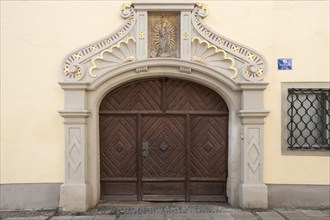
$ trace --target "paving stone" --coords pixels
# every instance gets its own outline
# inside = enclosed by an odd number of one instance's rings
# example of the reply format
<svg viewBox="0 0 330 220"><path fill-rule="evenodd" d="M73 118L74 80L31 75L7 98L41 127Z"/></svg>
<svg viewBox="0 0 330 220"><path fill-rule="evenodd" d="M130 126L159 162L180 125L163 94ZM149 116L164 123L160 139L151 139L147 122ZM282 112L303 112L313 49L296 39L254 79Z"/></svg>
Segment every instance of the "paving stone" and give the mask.
<svg viewBox="0 0 330 220"><path fill-rule="evenodd" d="M163 219L168 220L189 220L189 218L188 214L171 214L169 215L165 218Z"/></svg>
<svg viewBox="0 0 330 220"><path fill-rule="evenodd" d="M328 217L328 215L321 211L317 210L301 210L301 212L302 212L308 216L311 217Z"/></svg>
<svg viewBox="0 0 330 220"><path fill-rule="evenodd" d="M139 218L140 220L139 215L121 215L119 218L119 220L139 220Z"/></svg>
<svg viewBox="0 0 330 220"><path fill-rule="evenodd" d="M93 220L95 216L75 216L71 219L74 220Z"/></svg>
<svg viewBox="0 0 330 220"><path fill-rule="evenodd" d="M192 214L189 220L211 220L211 219L209 214L202 213L198 213L196 214Z"/></svg>
<svg viewBox="0 0 330 220"><path fill-rule="evenodd" d="M278 211L282 214L285 215L288 219L293 220L310 220L311 218L305 214L303 213L299 210L295 210L293 211Z"/></svg>
<svg viewBox="0 0 330 220"><path fill-rule="evenodd" d="M231 214L234 218L236 220L257 220L257 219L252 213L248 212L231 212Z"/></svg>
<svg viewBox="0 0 330 220"><path fill-rule="evenodd" d="M275 212L257 212L257 216L258 215L264 220L285 220L282 216Z"/></svg>
<svg viewBox="0 0 330 220"><path fill-rule="evenodd" d="M45 220L49 217L45 216L41 216L43 217L20 217L10 218L6 218L6 220Z"/></svg>
<svg viewBox="0 0 330 220"><path fill-rule="evenodd" d="M163 220L164 218L164 214L143 214L145 215L140 215L140 219L143 220Z"/></svg>
<svg viewBox="0 0 330 220"><path fill-rule="evenodd" d="M322 210L322 212L323 212L329 216L330 216L330 208L328 209Z"/></svg>
<svg viewBox="0 0 330 220"><path fill-rule="evenodd" d="M214 220L234 220L234 217L229 213L215 213L217 214L211 213L213 214L210 214L211 219Z"/></svg>
<svg viewBox="0 0 330 220"><path fill-rule="evenodd" d="M329 215L319 210L301 210L301 212L302 212L306 215L310 217L311 219L316 220L330 220L330 219Z"/></svg>
<svg viewBox="0 0 330 220"><path fill-rule="evenodd" d="M94 220L115 220L116 218L116 216L114 215L98 215L96 216L95 216Z"/></svg>
<svg viewBox="0 0 330 220"><path fill-rule="evenodd" d="M55 216L50 219L52 220L72 220L73 216Z"/></svg>
<svg viewBox="0 0 330 220"><path fill-rule="evenodd" d="M123 215L119 217L119 220L164 220L164 215L162 214L145 214L143 215Z"/></svg>

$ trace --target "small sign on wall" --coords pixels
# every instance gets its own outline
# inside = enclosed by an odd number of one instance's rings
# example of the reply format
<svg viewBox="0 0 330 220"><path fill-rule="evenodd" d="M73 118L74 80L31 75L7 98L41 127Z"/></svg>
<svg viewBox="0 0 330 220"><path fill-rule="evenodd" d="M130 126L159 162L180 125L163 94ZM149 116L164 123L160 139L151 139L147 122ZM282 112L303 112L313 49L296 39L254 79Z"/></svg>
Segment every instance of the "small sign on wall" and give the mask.
<svg viewBox="0 0 330 220"><path fill-rule="evenodd" d="M292 70L292 58L279 58L278 61L278 70Z"/></svg>

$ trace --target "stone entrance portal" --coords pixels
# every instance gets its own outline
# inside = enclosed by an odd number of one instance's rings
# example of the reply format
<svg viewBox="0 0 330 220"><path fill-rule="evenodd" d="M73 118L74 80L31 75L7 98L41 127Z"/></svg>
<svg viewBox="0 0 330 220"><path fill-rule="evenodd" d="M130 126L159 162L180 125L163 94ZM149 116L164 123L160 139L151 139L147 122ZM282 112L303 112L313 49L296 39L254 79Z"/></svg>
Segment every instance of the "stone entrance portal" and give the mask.
<svg viewBox="0 0 330 220"><path fill-rule="evenodd" d="M121 8L122 16L125 20L124 24L115 32L91 44L85 46L69 54L63 61L63 80L60 84L65 92L65 107L59 113L64 117L65 129L65 183L61 186L60 205L64 210L85 210L94 205L104 196L116 190L116 185L104 183L109 176L103 176L105 168L101 165L104 161L105 149L103 145L105 140L102 131L103 123L108 119L113 126L119 125L121 117L103 119L110 112L102 112L107 94L115 94L121 86L139 81L152 82L149 80L165 78L200 86L222 98L226 106L226 117L228 117L228 141L226 145L227 152L224 160L228 160L226 186L222 182L223 175L216 176L217 186L213 186L209 181L212 175L202 180L202 184L209 184L210 192L194 194L194 179L181 176L170 176L175 179L176 190L182 190L181 199L202 197L227 197L230 205L248 208L267 208L267 188L263 181L263 120L268 114L263 105L263 91L268 84L262 81L267 70L266 60L257 52L216 33L203 23L203 19L207 14L207 6L187 1L177 2L160 2L154 3L139 1L132 4L124 4ZM153 141L153 131L143 128L143 124L149 123L150 127L163 125L182 130L175 145L183 145L176 154L180 155L180 151L189 151L184 139L191 140L193 150L193 135L190 139L185 136L194 131L193 125L196 121L213 120L215 134L221 130L221 117L207 115L197 120L198 116L194 116L194 112L185 111L171 115L161 114L157 116L150 115L142 116L141 112L135 112L135 121L140 121L139 129L136 124L134 129L141 130L136 135L137 151L142 155L147 146L142 139L146 136L149 146L149 155L155 153L151 142L157 142L158 151L172 150L168 139ZM166 195L161 184L146 181L154 176L145 176L140 172L136 177L136 192L130 194L138 198ZM186 168L190 158L184 157L185 162L180 169L186 169L185 175L190 175ZM137 156L137 162L143 166L145 158ZM214 145L202 145L207 150L211 151ZM161 130L160 134L170 135L169 131ZM214 173L220 172L222 168L216 166ZM113 147L120 149L120 144ZM150 193L151 189L159 189ZM200 99L197 104L203 104ZM224 113L221 109L217 113ZM120 109L121 113L126 109Z"/></svg>

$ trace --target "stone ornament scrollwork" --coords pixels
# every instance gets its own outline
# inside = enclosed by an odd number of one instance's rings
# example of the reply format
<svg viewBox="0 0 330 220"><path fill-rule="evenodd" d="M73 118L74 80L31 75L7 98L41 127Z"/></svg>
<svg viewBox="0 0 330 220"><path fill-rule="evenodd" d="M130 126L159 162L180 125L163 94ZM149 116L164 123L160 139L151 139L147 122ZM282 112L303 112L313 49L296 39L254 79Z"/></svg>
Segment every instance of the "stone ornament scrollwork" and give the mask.
<svg viewBox="0 0 330 220"><path fill-rule="evenodd" d="M196 3L196 8L199 16L203 18L205 18L208 14L208 9L207 5L199 2Z"/></svg>
<svg viewBox="0 0 330 220"><path fill-rule="evenodd" d="M96 55L106 49L109 48L118 42L126 37L130 33L131 33L136 23L136 12L131 4L123 4L121 8L121 16L126 19L123 25L113 33L95 42L90 45L83 47L79 49L67 56L63 62L63 67L62 71L63 77L65 81L78 81L82 79L86 74L88 68L89 70L89 63L91 57Z"/></svg>
<svg viewBox="0 0 330 220"><path fill-rule="evenodd" d="M254 64L245 64L242 68L242 74L245 79L249 81L259 81L263 79L265 75L264 74L264 69Z"/></svg>
<svg viewBox="0 0 330 220"><path fill-rule="evenodd" d="M203 18L207 16L209 11L206 5L201 3L192 4L191 11L184 11L186 12L160 10L159 12L155 11L140 11L134 8L134 4L129 3L121 6L121 15L125 20L124 24L113 33L96 42L75 51L66 57L63 63L62 70L63 77L65 81L86 81L90 82L99 76L108 72L116 67L135 61L151 59L156 63L158 58L175 59L182 59L208 66L209 67L235 81L249 81L253 82L263 80L267 71L267 66L266 61L262 55L255 51L243 45L233 41L215 32L204 23Z"/></svg>
<svg viewBox="0 0 330 220"><path fill-rule="evenodd" d="M129 17L131 15L131 11L132 5L131 3L125 3L123 4L122 4L120 8L121 12L121 17L125 19Z"/></svg>
<svg viewBox="0 0 330 220"><path fill-rule="evenodd" d="M264 78L266 71L267 66L265 58L260 54L253 50L231 40L215 32L210 28L203 22L203 18L208 15L208 10L206 6L200 3L196 3L196 6L192 14L192 22L194 29L198 36L202 38L211 44L225 51L229 54L234 57L234 59L243 63L242 67L237 70L247 81L260 81Z"/></svg>

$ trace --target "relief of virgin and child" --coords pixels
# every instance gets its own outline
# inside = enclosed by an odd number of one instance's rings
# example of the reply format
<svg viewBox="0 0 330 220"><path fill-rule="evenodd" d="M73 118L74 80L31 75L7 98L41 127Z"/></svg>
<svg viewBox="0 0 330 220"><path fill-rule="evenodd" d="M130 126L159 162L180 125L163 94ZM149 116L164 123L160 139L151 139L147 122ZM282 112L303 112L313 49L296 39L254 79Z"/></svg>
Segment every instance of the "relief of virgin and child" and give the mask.
<svg viewBox="0 0 330 220"><path fill-rule="evenodd" d="M161 15L157 14L151 14L149 17L149 57L154 58L160 57L165 58L178 57L179 43L178 33L179 31L178 19L178 15L174 14Z"/></svg>

